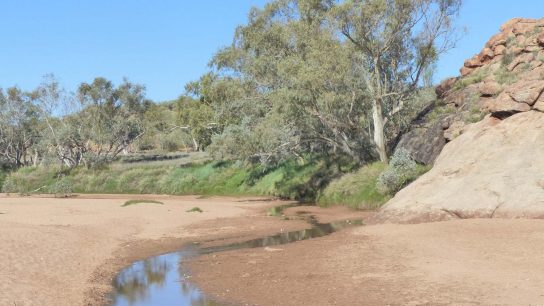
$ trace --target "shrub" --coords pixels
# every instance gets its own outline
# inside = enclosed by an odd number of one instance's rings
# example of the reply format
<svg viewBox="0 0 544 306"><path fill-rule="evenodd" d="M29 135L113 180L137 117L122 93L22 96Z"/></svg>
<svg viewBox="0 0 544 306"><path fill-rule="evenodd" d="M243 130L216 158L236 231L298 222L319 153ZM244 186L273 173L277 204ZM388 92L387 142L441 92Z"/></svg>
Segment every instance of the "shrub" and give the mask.
<svg viewBox="0 0 544 306"><path fill-rule="evenodd" d="M9 176L3 181L2 190L2 192L7 193L14 193L18 192L16 184L13 179Z"/></svg>
<svg viewBox="0 0 544 306"><path fill-rule="evenodd" d="M514 60L515 56L513 52L505 52L505 53L502 58L501 61L502 66L508 66Z"/></svg>
<svg viewBox="0 0 544 306"><path fill-rule="evenodd" d="M411 157L409 152L403 149L399 149L394 153L388 166L378 177L377 186L378 190L384 194L389 194L393 195L405 186L427 171L427 167L419 166Z"/></svg>
<svg viewBox="0 0 544 306"><path fill-rule="evenodd" d="M356 171L345 175L333 181L323 190L318 199L319 206L345 205L355 209L374 209L380 207L389 199L388 195L380 193L377 188L377 179L381 172L386 168L386 164L378 162L364 166Z"/></svg>
<svg viewBox="0 0 544 306"><path fill-rule="evenodd" d="M501 67L496 71L495 78L498 83L502 85L506 84L507 85L513 84L513 83L517 81L517 76L512 72L508 71L505 67Z"/></svg>
<svg viewBox="0 0 544 306"><path fill-rule="evenodd" d="M55 195L55 197L68 197L72 196L73 190L73 183L67 178L63 175L60 175L53 185L50 188L50 193Z"/></svg>

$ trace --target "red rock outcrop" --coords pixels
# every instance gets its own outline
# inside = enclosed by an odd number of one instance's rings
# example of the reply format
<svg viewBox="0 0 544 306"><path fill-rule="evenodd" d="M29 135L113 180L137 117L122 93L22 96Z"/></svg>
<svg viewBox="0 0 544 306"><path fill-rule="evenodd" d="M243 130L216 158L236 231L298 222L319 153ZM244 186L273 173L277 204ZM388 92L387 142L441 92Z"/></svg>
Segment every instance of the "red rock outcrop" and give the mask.
<svg viewBox="0 0 544 306"><path fill-rule="evenodd" d="M418 125L419 134L407 134L411 141L401 140L410 152L418 153L418 148L407 144L416 144L435 154L440 152L434 163L433 169L401 191L385 205L377 216L378 221L393 222L418 222L465 218L492 218L496 217L519 218L544 218L544 19L532 19L514 18L501 26L500 32L489 39L480 53L465 61L459 77L447 79L435 89L443 109L430 118L426 126ZM428 144L442 145L444 149L428 148ZM434 135L431 142L424 139L430 132ZM437 122L436 114L441 114Z"/></svg>
<svg viewBox="0 0 544 306"><path fill-rule="evenodd" d="M484 104L487 111L494 112L521 112L533 110L540 111L542 103L535 107L537 101L544 90L544 32L544 19L532 19L514 18L501 26L501 31L489 39L480 53L465 61L464 65L461 69L461 78L457 81L466 83L477 82L482 97L495 97ZM504 90L507 95L501 94ZM459 96L459 94L453 93L453 95Z"/></svg>

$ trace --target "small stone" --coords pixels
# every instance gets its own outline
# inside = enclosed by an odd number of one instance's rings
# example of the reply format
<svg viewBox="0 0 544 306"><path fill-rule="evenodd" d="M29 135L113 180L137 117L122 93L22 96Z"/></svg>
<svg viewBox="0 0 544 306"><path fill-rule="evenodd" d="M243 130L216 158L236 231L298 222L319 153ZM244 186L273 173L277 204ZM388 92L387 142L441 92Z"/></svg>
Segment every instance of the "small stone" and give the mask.
<svg viewBox="0 0 544 306"><path fill-rule="evenodd" d="M479 90L482 96L494 96L501 92L502 88L500 84L499 84L495 81L487 81L489 82L484 82L479 85Z"/></svg>

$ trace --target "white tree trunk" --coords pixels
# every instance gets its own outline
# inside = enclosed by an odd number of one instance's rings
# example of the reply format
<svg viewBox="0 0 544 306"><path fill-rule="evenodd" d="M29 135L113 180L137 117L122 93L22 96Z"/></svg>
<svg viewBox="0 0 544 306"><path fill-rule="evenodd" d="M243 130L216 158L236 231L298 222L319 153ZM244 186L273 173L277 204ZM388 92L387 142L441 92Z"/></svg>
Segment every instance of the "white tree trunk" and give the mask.
<svg viewBox="0 0 544 306"><path fill-rule="evenodd" d="M379 155L380 161L387 163L388 159L385 141L384 126L384 120L383 116L381 102L374 100L372 106L372 112L374 132L373 138L376 146L376 150Z"/></svg>
<svg viewBox="0 0 544 306"><path fill-rule="evenodd" d="M193 143L194 147L194 151L196 152L199 151L199 145L195 138L192 138Z"/></svg>

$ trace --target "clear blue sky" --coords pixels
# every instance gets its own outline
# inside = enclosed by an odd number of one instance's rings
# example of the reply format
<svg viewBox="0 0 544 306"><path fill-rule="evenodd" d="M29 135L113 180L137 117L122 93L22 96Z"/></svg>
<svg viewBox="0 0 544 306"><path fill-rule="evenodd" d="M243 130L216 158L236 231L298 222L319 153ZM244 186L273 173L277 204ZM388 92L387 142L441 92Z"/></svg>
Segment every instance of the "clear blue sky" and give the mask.
<svg viewBox="0 0 544 306"><path fill-rule="evenodd" d="M250 6L263 6L266 0L74 0L0 0L0 88L17 85L25 89L31 89L38 85L43 74L54 73L69 90L74 90L81 81L90 81L97 76L102 76L119 83L125 75L132 81L146 85L149 98L158 101L173 99L181 94L186 83L197 78L206 71L209 59L219 48L230 43L236 25L245 23ZM463 36L456 49L442 57L438 65L437 80L456 75L464 60L480 50L489 37L498 31L499 26L512 17L544 17L544 0L466 0L458 24L468 27L468 33Z"/></svg>

